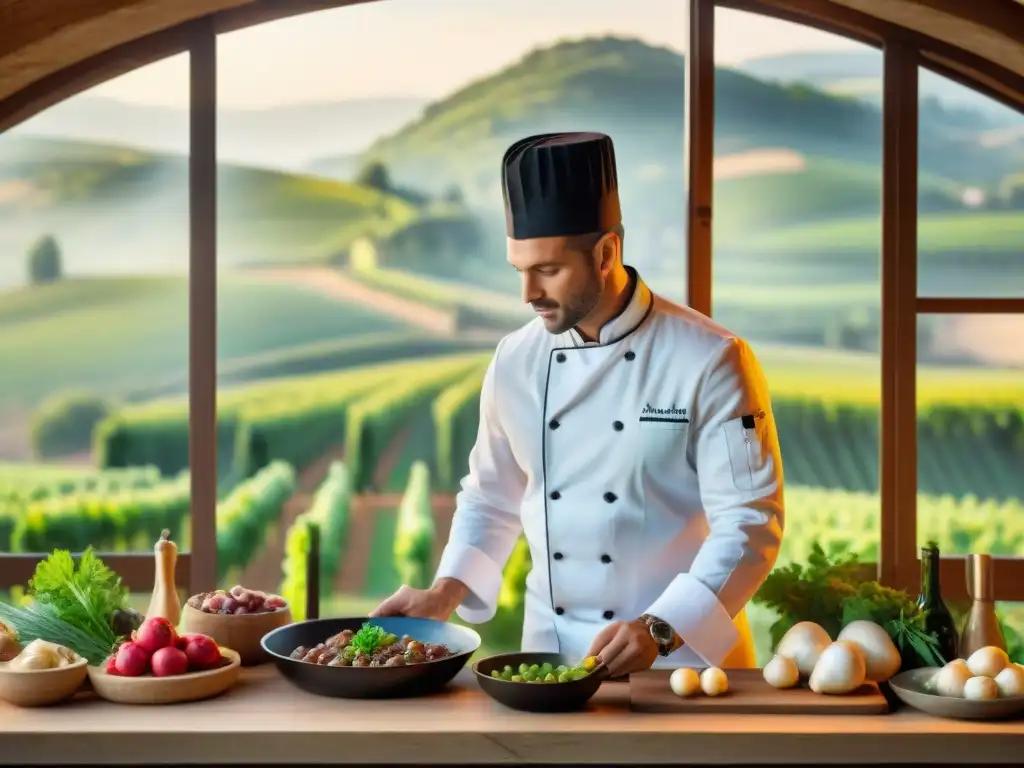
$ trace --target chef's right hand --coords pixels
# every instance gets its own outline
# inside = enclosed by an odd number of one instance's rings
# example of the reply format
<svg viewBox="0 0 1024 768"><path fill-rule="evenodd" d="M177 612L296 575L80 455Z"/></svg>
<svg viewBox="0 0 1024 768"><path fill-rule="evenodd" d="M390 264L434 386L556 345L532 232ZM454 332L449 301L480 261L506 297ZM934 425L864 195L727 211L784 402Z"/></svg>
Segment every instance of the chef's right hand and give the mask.
<svg viewBox="0 0 1024 768"><path fill-rule="evenodd" d="M466 595L468 591L463 583L454 579L440 579L430 588L425 590L417 589L404 585L371 612L370 617L403 616L425 618L443 621L447 621Z"/></svg>

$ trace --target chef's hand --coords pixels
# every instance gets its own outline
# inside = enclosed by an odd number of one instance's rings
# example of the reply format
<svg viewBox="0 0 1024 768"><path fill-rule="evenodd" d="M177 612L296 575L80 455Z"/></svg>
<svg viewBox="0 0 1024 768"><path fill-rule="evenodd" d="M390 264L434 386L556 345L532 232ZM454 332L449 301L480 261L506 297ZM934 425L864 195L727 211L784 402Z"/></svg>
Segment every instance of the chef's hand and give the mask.
<svg viewBox="0 0 1024 768"><path fill-rule="evenodd" d="M435 619L441 621L447 621L466 595L468 591L463 583L454 579L439 579L431 588L424 590L403 585L391 596L386 599L370 613L370 617L402 616Z"/></svg>
<svg viewBox="0 0 1024 768"><path fill-rule="evenodd" d="M610 677L617 677L649 669L658 657L658 647L646 623L640 620L613 622L603 629L594 640L586 656L596 656L608 667Z"/></svg>

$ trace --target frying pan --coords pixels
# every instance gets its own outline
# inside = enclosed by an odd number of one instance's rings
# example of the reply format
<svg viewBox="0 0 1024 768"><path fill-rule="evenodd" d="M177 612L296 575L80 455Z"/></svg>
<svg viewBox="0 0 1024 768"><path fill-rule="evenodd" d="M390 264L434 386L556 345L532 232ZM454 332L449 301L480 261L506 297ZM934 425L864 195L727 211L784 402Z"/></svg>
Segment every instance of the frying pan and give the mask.
<svg viewBox="0 0 1024 768"><path fill-rule="evenodd" d="M556 667L560 665L574 666L580 661L558 653L506 653L479 659L472 667L479 684L485 693L498 702L513 709L535 712L560 712L583 709L607 677L607 668L601 667L581 679L563 683L528 683L507 681L491 677L491 671L500 671L507 665L517 668L522 663L540 665L547 662Z"/></svg>
<svg viewBox="0 0 1024 768"><path fill-rule="evenodd" d="M464 666L481 644L480 636L470 628L423 618L393 617L380 618L350 617L345 618L316 619L290 624L271 631L262 638L261 645L271 657L284 677L299 688L315 695L339 698L400 698L420 696L435 692L447 685ZM454 655L443 659L405 666L387 667L332 667L314 664L290 658L290 654L299 646L313 647L345 629L357 630L368 621L398 636L407 635L420 642L444 644Z"/></svg>

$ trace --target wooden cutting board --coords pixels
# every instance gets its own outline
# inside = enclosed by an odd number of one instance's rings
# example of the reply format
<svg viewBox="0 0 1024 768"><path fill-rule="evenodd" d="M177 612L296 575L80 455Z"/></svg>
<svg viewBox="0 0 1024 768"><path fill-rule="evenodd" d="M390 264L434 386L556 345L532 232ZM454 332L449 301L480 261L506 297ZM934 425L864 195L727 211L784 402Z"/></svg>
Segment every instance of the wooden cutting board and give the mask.
<svg viewBox="0 0 1024 768"><path fill-rule="evenodd" d="M729 682L729 693L712 698L701 693L689 698L680 698L671 691L669 684L670 670L653 670L629 675L630 706L633 711L655 713L695 713L831 715L875 715L889 712L888 703L875 683L868 683L848 695L818 695L805 687L777 690L765 682L760 669L734 669L725 671Z"/></svg>

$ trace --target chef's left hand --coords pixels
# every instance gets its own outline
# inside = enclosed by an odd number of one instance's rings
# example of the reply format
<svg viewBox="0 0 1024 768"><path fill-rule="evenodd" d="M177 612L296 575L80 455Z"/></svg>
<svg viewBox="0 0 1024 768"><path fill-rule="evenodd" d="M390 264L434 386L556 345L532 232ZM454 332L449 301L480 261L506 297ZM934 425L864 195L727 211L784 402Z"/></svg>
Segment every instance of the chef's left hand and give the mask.
<svg viewBox="0 0 1024 768"><path fill-rule="evenodd" d="M658 647L645 621L617 621L610 624L599 633L593 642L587 656L597 656L607 667L612 678L649 669L658 657Z"/></svg>

